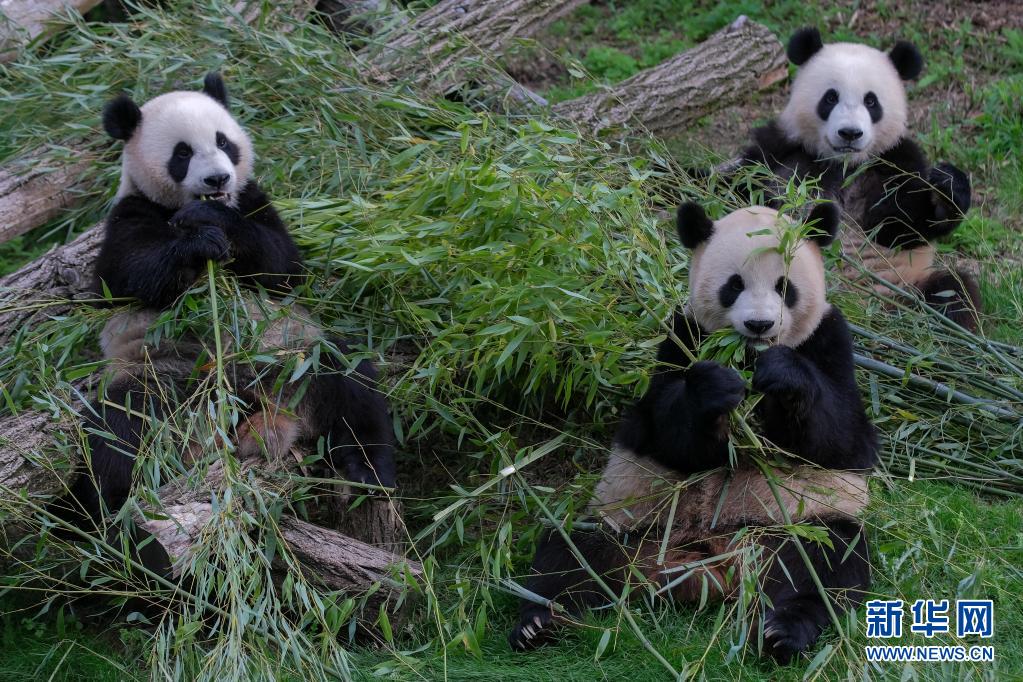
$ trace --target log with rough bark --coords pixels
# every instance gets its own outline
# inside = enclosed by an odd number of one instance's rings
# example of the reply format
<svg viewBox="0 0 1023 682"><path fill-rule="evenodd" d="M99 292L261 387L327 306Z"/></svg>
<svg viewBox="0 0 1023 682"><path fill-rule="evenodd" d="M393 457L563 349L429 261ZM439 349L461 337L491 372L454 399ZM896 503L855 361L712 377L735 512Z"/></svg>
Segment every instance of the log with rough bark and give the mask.
<svg viewBox="0 0 1023 682"><path fill-rule="evenodd" d="M60 439L71 431L72 425L65 418L55 416L48 412L24 412L17 415L0 418L0 487L18 493L38 502L47 500L65 490L73 468L69 458L73 456L74 449L68 449L68 457L63 457L58 444Z"/></svg>
<svg viewBox="0 0 1023 682"><path fill-rule="evenodd" d="M333 530L312 524L290 516L282 516L279 523L280 536L302 569L305 578L327 589L349 592L364 592L376 582L381 581L386 585L391 569L401 566L415 577L422 574L421 564ZM180 578L183 567L190 561L200 542L203 530L214 516L211 503L190 502L161 508L162 519L142 521L139 526L155 537L170 558L171 573L174 578ZM272 564L276 572L283 576L287 571L287 564L279 555Z"/></svg>
<svg viewBox="0 0 1023 682"><path fill-rule="evenodd" d="M515 39L530 38L555 21L589 1L585 0L443 0L410 21L385 32L376 44L366 48L371 66L388 80L401 80L425 87L434 92L444 92L465 82L464 64L481 54L491 57L498 55ZM512 83L510 77L502 86L509 87Z"/></svg>
<svg viewBox="0 0 1023 682"><path fill-rule="evenodd" d="M76 11L83 14L100 2L100 0L0 0L0 63L9 61L17 57L21 48L38 38L45 38L53 23L65 17L69 11Z"/></svg>
<svg viewBox="0 0 1023 682"><path fill-rule="evenodd" d="M337 529L324 527L286 515L279 520L280 535L301 567L306 578L328 589L361 592L387 577L392 567L403 565L412 575L419 576L423 568L417 562L407 560L392 550L391 539L403 529L399 506L388 499L380 499L376 508L380 514L380 526L367 527L363 524L339 524ZM202 540L203 531L214 517L211 501L213 494L224 500L225 470L223 461L217 461L204 471L200 482L177 479L162 487L157 493L161 503L150 518L137 519L138 525L156 538L167 555L172 575L179 579L183 567L188 564ZM302 453L294 452L274 462L259 454L241 461L236 477L255 482L263 491L273 491L274 495L286 495L290 486L286 474L301 474ZM287 570L286 562L278 554L273 568L283 577ZM381 590L378 599L386 596L387 590Z"/></svg>
<svg viewBox="0 0 1023 682"><path fill-rule="evenodd" d="M750 92L767 87L787 76L787 62L782 44L764 25L741 18L714 34L704 42L656 66L638 73L608 90L603 90L555 105L552 112L590 131L599 131L611 128L639 127L655 134L670 132L715 110L749 96Z"/></svg>
<svg viewBox="0 0 1023 682"><path fill-rule="evenodd" d="M25 325L36 320L65 314L71 309L75 298L89 297L92 275L92 265L98 255L103 233L103 225L97 225L88 230L68 244L55 247L39 258L16 271L0 278L0 344L5 343Z"/></svg>
<svg viewBox="0 0 1023 682"><path fill-rule="evenodd" d="M54 218L62 211L78 202L80 193L76 190L92 160L86 156L80 156L73 162L47 163L42 149L0 167L0 243L10 240Z"/></svg>

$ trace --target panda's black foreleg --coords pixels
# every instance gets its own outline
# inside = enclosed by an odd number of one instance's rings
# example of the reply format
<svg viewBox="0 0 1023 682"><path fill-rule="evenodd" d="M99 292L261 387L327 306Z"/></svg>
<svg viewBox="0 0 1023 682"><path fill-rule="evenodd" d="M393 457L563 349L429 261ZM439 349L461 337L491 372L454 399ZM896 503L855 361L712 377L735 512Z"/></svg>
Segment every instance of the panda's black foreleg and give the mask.
<svg viewBox="0 0 1023 682"><path fill-rule="evenodd" d="M393 488L396 483L396 468L394 452L394 431L386 399L377 387L377 371L370 361L362 360L351 373L347 375L343 362L330 354L324 354L324 358L306 393L304 400L310 407L313 426L317 433L327 438L329 463L336 468L343 468L347 479L354 482ZM348 348L342 341L334 339L334 343L342 354L348 352Z"/></svg>
<svg viewBox="0 0 1023 682"><path fill-rule="evenodd" d="M764 652L783 665L813 645L831 621L830 612L806 563L795 545L796 538L778 536L763 542L768 549L770 565L761 579L763 592L769 598L771 606L763 616ZM838 615L863 603L870 581L869 560L865 534L859 524L850 521L828 523L828 534L834 548L805 539L799 539L830 599L832 608Z"/></svg>
<svg viewBox="0 0 1023 682"><path fill-rule="evenodd" d="M752 381L753 388L765 395L758 408L768 438L775 444L801 459L830 469L868 469L874 465L878 445L875 431L867 418L855 380L851 332L840 312L834 307L819 323L813 335L797 348L780 345L772 346L758 355Z"/></svg>
<svg viewBox="0 0 1023 682"><path fill-rule="evenodd" d="M526 587L530 591L562 606L564 610L556 614L552 607L523 599L520 605L520 621L509 634L509 642L513 649L525 651L553 642L557 636L559 621L580 616L586 610L609 603L612 599L582 566L559 531L551 530L541 541L536 552ZM620 594L631 552L616 537L600 529L593 531L574 531L570 539L591 569L600 576L612 591Z"/></svg>
<svg viewBox="0 0 1023 682"><path fill-rule="evenodd" d="M710 361L695 362L680 378L676 373L655 376L649 389L620 427L615 438L617 445L633 452L652 457L660 463L686 473L712 469L728 464L728 415L742 401L746 391L745 383L735 370Z"/></svg>

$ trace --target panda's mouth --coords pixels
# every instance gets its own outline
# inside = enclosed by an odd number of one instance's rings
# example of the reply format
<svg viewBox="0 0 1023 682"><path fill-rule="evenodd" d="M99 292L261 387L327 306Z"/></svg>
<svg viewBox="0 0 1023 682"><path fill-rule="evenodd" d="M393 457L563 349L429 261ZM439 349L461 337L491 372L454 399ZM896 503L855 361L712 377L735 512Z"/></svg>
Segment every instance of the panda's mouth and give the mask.
<svg viewBox="0 0 1023 682"><path fill-rule="evenodd" d="M851 145L846 145L838 146L831 144L832 149L836 152L845 154L846 153L856 153L862 150Z"/></svg>
<svg viewBox="0 0 1023 682"><path fill-rule="evenodd" d="M226 202L230 200L230 194L226 192L216 192L214 193L194 195L194 198L201 201L215 201Z"/></svg>

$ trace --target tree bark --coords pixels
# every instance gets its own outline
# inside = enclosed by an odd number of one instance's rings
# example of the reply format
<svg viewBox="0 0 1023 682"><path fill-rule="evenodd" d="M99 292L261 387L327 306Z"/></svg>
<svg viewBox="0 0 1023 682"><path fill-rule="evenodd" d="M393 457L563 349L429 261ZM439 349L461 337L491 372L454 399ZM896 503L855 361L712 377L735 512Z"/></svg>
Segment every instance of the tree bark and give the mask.
<svg viewBox="0 0 1023 682"><path fill-rule="evenodd" d="M73 462L64 460L57 454L59 438L70 431L74 427L65 419L46 412L24 412L18 415L3 417L0 421L0 485L4 489L36 501L45 501L63 492L73 469Z"/></svg>
<svg viewBox="0 0 1023 682"><path fill-rule="evenodd" d="M654 134L670 132L679 126L696 120L710 112L749 96L750 91L767 87L787 76L787 62L781 42L764 26L741 17L737 21L714 34L704 42L654 67L645 70L610 88L554 105L553 112L589 131L597 132L611 128L621 129L640 127Z"/></svg>
<svg viewBox="0 0 1023 682"><path fill-rule="evenodd" d="M392 567L404 564L412 575L419 576L422 572L421 564L333 530L312 524L290 516L282 516L279 525L281 536L294 557L302 567L305 578L327 589L349 592L363 592L376 582L387 578ZM142 521L139 526L154 536L171 559L172 576L176 579L181 577L183 567L187 565L201 540L202 531L213 517L212 505L207 502L190 502L183 504L161 508L162 519ZM287 564L279 555L272 565L282 577L287 571Z"/></svg>
<svg viewBox="0 0 1023 682"><path fill-rule="evenodd" d="M103 234L103 227L101 223L91 228L67 244L55 247L39 258L16 271L0 278L0 343L5 343L25 325L40 318L65 314L70 310L76 297L80 298L87 294L92 280L92 267L98 254Z"/></svg>
<svg viewBox="0 0 1023 682"><path fill-rule="evenodd" d="M417 562L407 561L388 544L403 525L397 506L382 498L374 508L379 511L379 524L371 527L361 524L336 524L338 531L285 515L278 522L281 536L300 565L306 578L329 589L361 592L386 577L391 567L405 562L413 575L421 575L422 567ZM218 460L205 471L200 485L196 486L183 479L172 481L156 492L162 504L154 511L159 518L138 519L137 524L156 538L169 557L172 576L179 579L183 568L191 559L201 539L202 532L213 517L211 495L224 499L224 465ZM260 488L273 491L278 495L286 495L290 486L279 478L271 478L270 474L301 473L301 453L293 452L277 461L270 461L261 454L241 461L239 475L248 478L252 473ZM286 561L278 555L273 566L283 577L287 570ZM328 507L337 504L337 500L329 500ZM387 590L381 590L380 598L386 596Z"/></svg>
<svg viewBox="0 0 1023 682"><path fill-rule="evenodd" d="M443 0L413 19L386 32L377 45L367 48L370 65L387 79L407 81L435 92L443 92L466 82L465 64L481 53L489 56L498 55L512 40L532 37L558 19L589 1L585 0Z"/></svg>
<svg viewBox="0 0 1023 682"><path fill-rule="evenodd" d="M15 59L23 46L40 37L45 37L51 29L51 22L63 18L70 9L83 14L100 2L100 0L5 0L0 3L0 64Z"/></svg>
<svg viewBox="0 0 1023 682"><path fill-rule="evenodd" d="M47 167L43 150L37 150L0 168L0 243L8 241L48 221L78 202L79 196L75 189L91 162L90 158L79 156L75 162Z"/></svg>

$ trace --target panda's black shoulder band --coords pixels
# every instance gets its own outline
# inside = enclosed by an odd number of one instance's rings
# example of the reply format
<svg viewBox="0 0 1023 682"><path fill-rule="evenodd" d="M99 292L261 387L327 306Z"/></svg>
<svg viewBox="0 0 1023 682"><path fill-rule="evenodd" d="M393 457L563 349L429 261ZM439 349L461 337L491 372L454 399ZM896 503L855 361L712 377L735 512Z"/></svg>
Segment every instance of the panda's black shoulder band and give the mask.
<svg viewBox="0 0 1023 682"><path fill-rule="evenodd" d="M806 223L813 223L813 232L808 238L814 241L821 247L825 247L831 244L838 232L840 221L840 213L838 208L833 202L819 203L814 207L807 219Z"/></svg>
<svg viewBox="0 0 1023 682"><path fill-rule="evenodd" d="M821 35L818 29L813 27L806 27L796 31L791 37L788 43L787 50L787 55L790 61L799 67L807 61L823 47L823 43Z"/></svg>
<svg viewBox="0 0 1023 682"><path fill-rule="evenodd" d="M219 72L210 72L205 75L202 92L211 97L226 108L229 106L227 89L224 81Z"/></svg>
<svg viewBox="0 0 1023 682"><path fill-rule="evenodd" d="M131 137L142 118L141 110L133 100L127 95L122 94L106 104L103 113L103 126L107 133L113 138L127 141Z"/></svg>
<svg viewBox="0 0 1023 682"><path fill-rule="evenodd" d="M680 239L684 246L691 249L695 248L701 243L710 237L713 232L713 222L707 216L702 206L695 202L686 202L679 207L677 214L677 228Z"/></svg>
<svg viewBox="0 0 1023 682"><path fill-rule="evenodd" d="M898 41L889 53L889 58L895 67L899 75L902 80L912 80L918 77L922 71L923 67L923 58L920 52L915 45L906 41Z"/></svg>

